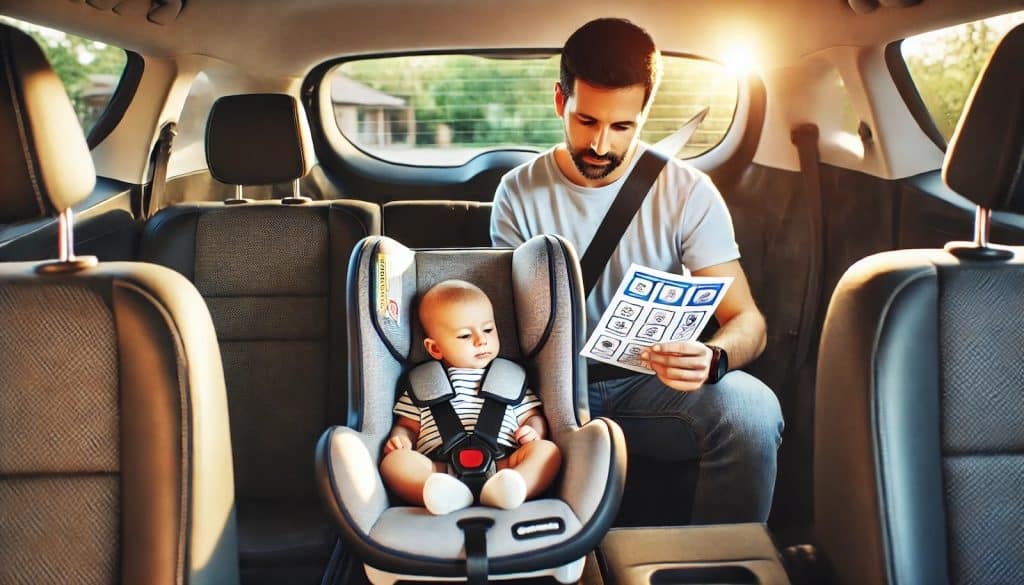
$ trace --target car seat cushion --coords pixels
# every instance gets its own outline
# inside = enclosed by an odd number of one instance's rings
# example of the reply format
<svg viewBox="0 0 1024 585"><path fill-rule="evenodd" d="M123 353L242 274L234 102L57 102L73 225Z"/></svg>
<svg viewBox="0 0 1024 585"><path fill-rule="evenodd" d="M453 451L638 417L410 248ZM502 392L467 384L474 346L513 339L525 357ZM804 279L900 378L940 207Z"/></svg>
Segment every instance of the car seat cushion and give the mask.
<svg viewBox="0 0 1024 585"><path fill-rule="evenodd" d="M487 532L488 550L500 552L501 557L536 551L538 547L555 546L570 539L580 531L581 523L567 504L558 499L540 499L526 502L514 511L475 506L442 517L434 516L422 507L399 506L390 508L383 513L370 532L370 538L380 545L412 557L432 557L445 560L465 558L465 535L457 523L464 518L483 517L492 519L495 523Z"/></svg>

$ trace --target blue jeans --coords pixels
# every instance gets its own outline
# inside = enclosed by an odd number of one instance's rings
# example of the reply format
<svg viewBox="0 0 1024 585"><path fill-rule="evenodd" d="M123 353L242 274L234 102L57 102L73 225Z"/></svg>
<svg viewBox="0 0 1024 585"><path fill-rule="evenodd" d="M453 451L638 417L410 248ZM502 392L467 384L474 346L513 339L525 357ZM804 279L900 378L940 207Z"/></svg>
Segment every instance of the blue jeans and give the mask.
<svg viewBox="0 0 1024 585"><path fill-rule="evenodd" d="M693 524L765 522L769 515L777 468L777 453L784 424L780 406L774 393L762 382L742 371L732 371L715 385L707 385L694 392L679 392L664 386L655 375L640 375L593 383L588 386L591 416L607 416L619 422L625 433L630 453L643 455L669 462L699 458L699 472L692 517Z"/></svg>

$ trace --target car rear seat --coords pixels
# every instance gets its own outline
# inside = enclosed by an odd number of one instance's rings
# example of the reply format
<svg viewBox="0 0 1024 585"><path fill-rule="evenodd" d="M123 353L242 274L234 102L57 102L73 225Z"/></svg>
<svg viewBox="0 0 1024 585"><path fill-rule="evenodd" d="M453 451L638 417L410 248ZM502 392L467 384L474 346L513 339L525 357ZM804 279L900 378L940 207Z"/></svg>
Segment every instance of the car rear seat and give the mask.
<svg viewBox="0 0 1024 585"><path fill-rule="evenodd" d="M379 207L365 202L339 200L289 205L274 200L231 205L202 203L174 206L158 212L144 227L140 259L171 267L192 280L206 301L213 319L224 364L233 444L242 583L317 583L336 540L320 505L314 483L313 454L317 438L327 426L345 423L347 378L346 269L352 248L362 237L380 233ZM299 179L311 165L300 146L297 155L260 156L285 144L302 145L305 129L296 100L256 94L223 98L214 105L208 128L208 163L214 176L241 185L277 183Z"/></svg>
<svg viewBox="0 0 1024 585"><path fill-rule="evenodd" d="M411 248L486 247L490 247L489 222L492 204L488 202L468 201L393 201L382 205L382 217L384 234Z"/></svg>

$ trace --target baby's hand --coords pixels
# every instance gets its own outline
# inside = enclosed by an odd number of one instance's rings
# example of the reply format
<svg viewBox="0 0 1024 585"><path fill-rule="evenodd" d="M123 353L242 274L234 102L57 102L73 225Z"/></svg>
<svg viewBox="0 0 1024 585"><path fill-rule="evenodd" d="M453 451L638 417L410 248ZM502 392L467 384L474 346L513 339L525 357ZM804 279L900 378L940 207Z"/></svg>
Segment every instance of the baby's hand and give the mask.
<svg viewBox="0 0 1024 585"><path fill-rule="evenodd" d="M539 435L536 429L529 425L522 425L514 432L514 437L518 444L522 445L539 439Z"/></svg>
<svg viewBox="0 0 1024 585"><path fill-rule="evenodd" d="M399 435L390 437L385 445L384 450L385 455L393 451L403 449L412 449L412 443L408 437Z"/></svg>

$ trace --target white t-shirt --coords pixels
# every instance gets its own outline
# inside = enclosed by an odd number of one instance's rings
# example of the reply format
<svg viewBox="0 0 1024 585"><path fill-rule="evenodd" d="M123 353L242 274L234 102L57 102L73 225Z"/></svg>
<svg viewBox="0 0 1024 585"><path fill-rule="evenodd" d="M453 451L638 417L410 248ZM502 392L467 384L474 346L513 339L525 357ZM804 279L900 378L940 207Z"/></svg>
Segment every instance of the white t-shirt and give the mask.
<svg viewBox="0 0 1024 585"><path fill-rule="evenodd" d="M740 257L729 212L718 190L704 173L672 157L652 187L587 300L588 338L632 262L676 274L720 264ZM569 181L558 167L553 149L510 171L503 177L495 195L490 227L491 240L495 246L517 246L531 237L541 234L556 234L570 240L581 259L610 206L647 145L641 143L623 176L611 184L597 188L579 186Z"/></svg>
<svg viewBox="0 0 1024 585"><path fill-rule="evenodd" d="M458 368L448 368L447 373L456 395L450 401L464 429L469 433L474 430L485 400L477 395L486 369ZM422 408L415 405L407 390L402 392L393 410L396 415L411 419L421 424L415 448L421 453L428 455L439 448L443 442L432 413L429 407ZM528 389L519 403L507 405L502 422L498 440L499 444L512 449L518 447L513 434L525 420L524 416L532 410L541 406L540 398L533 392Z"/></svg>

